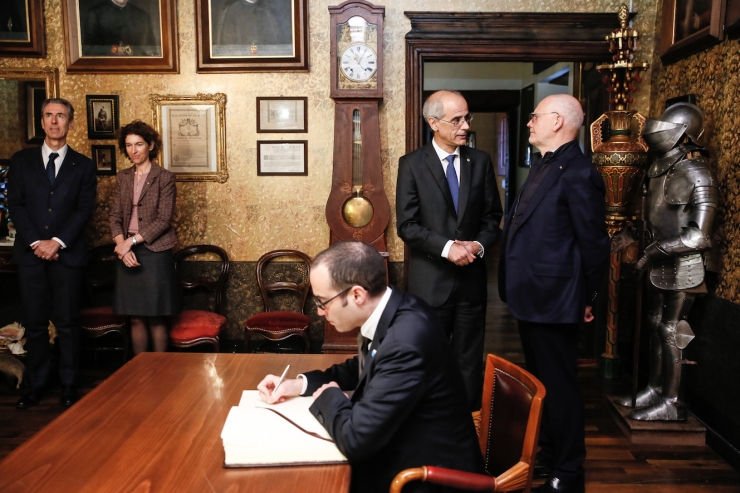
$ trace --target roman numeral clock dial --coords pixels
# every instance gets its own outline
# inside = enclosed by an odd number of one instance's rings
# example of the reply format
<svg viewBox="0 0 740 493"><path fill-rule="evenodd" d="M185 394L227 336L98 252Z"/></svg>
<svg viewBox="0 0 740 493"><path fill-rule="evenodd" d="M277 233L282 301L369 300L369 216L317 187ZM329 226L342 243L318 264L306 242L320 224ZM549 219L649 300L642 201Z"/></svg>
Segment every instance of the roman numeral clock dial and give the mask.
<svg viewBox="0 0 740 493"><path fill-rule="evenodd" d="M355 43L346 47L341 56L341 71L350 81L361 82L369 80L377 71L377 57L375 51L369 46L362 43Z"/></svg>

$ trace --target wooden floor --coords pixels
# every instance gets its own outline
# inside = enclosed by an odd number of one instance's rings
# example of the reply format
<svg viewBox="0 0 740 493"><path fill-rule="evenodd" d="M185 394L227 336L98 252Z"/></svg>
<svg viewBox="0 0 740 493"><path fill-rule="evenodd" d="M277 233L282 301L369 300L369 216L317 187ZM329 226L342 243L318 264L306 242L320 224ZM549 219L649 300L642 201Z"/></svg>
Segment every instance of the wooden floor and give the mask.
<svg viewBox="0 0 740 493"><path fill-rule="evenodd" d="M629 391L626 383L605 381L599 378L597 368L588 366L580 369L580 377L586 404L586 434L587 456L585 465L587 493L613 492L626 493L636 492L665 493L711 492L716 493L740 492L740 474L708 447L648 446L631 446L608 414L604 395ZM0 380L0 460L65 410L58 403L60 395L58 389L49 394L39 406L25 411L16 410L15 403L21 393ZM489 289L488 323L486 335L486 352L492 352L515 362L522 363L523 359L515 321L499 298L493 275ZM88 392L103 380L111 371L91 371L88 366L81 374L81 394Z"/></svg>

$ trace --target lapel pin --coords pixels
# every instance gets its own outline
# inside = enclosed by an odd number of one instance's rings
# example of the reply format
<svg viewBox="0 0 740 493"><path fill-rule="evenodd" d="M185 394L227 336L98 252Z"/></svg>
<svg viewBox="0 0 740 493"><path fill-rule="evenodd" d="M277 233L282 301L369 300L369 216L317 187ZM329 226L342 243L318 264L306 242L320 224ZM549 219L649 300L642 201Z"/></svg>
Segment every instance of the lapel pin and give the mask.
<svg viewBox="0 0 740 493"><path fill-rule="evenodd" d="M374 348L371 352L371 357L374 357L377 352L376 348L375 350Z"/></svg>
<svg viewBox="0 0 740 493"><path fill-rule="evenodd" d="M469 162L470 162L470 158L467 158L466 161Z"/></svg>
<svg viewBox="0 0 740 493"><path fill-rule="evenodd" d="M562 169L562 166L559 166L560 169Z"/></svg>

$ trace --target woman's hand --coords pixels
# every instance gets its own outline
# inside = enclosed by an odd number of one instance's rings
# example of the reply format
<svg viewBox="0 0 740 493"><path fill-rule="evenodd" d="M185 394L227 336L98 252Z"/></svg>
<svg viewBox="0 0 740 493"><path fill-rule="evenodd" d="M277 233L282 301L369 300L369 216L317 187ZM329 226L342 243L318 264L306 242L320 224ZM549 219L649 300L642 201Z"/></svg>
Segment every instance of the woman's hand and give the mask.
<svg viewBox="0 0 740 493"><path fill-rule="evenodd" d="M132 242L127 239L116 245L114 251L121 260L123 260L125 255L130 252L132 246Z"/></svg>
<svg viewBox="0 0 740 493"><path fill-rule="evenodd" d="M131 268L140 266L140 265L137 260L135 254L131 251L130 250L125 254L123 255L121 259L127 267Z"/></svg>

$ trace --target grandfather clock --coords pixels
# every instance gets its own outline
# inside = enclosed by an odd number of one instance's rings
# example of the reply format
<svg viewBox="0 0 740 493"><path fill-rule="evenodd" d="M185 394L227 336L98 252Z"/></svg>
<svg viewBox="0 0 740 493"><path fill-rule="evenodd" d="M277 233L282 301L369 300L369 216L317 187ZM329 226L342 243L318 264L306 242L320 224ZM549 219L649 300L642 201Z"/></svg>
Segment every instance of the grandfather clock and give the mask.
<svg viewBox="0 0 740 493"><path fill-rule="evenodd" d="M382 44L384 7L376 6L364 1L348 1L336 7L329 7L331 22L331 98L335 100L334 140L332 186L326 206L326 216L330 231L330 243L352 239L360 240L373 245L388 259L385 232L389 219L389 203L384 190L381 167L379 115L378 107L383 95L383 59ZM323 349L325 353L357 352L356 331L341 334L327 322Z"/></svg>

